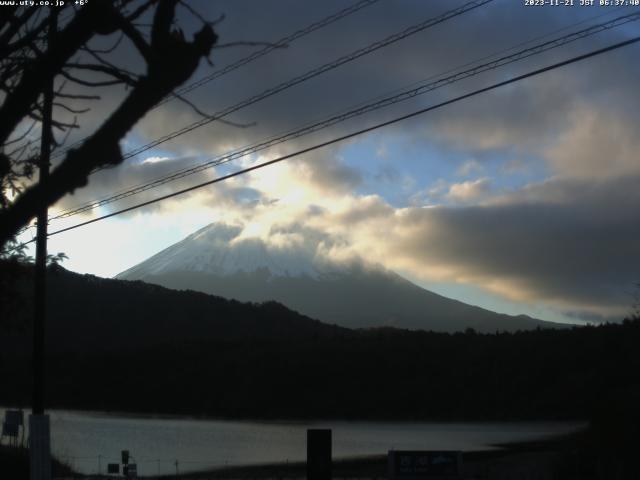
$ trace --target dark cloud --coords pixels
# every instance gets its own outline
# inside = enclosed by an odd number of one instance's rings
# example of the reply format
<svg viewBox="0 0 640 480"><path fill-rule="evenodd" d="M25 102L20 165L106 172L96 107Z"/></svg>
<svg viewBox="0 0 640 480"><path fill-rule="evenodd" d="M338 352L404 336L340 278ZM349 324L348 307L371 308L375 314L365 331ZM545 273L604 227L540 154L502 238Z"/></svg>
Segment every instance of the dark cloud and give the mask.
<svg viewBox="0 0 640 480"><path fill-rule="evenodd" d="M164 144L177 155L193 154L216 155L342 110L346 107L480 58L602 12L596 8L544 9L526 8L519 2L494 2L429 29L231 115L229 119L243 123L257 122L257 126L245 130L214 123ZM188 94L188 98L205 111L213 113L317 66L462 4L442 0L429 2L400 0L391 4L381 2L339 21ZM635 56L632 48L564 74L553 74L479 101L470 102L460 111L448 109L446 118L438 117L439 130L435 135L474 141L474 131L480 139L493 136L491 130L513 129L518 134L509 140L514 143L561 125L572 100L578 90L581 95L606 88L618 92L634 91L633 77L623 73L630 70L629 63ZM249 40L273 41L344 7L343 1L305 2L291 0L263 3L235 1L198 3L194 5L208 18L216 18L223 12L227 18L217 27L221 44ZM136 130L143 140L152 140L201 118L187 106L174 100L149 114ZM608 32L600 36L574 44L562 53L547 54L541 59L530 59L505 71L507 76L604 42L600 39L619 39L621 34ZM95 105L91 113L80 118L83 128L71 141L81 136L98 124L126 93L122 88L104 91L105 100ZM404 108L409 110L441 97L446 97L506 76L504 70L498 70L473 81L464 82L410 102ZM216 49L213 54L214 69L204 62L192 80L196 80L250 53L256 46ZM139 56L126 40L116 52L114 60L135 70L140 65ZM200 25L186 10L180 9L180 25L188 35ZM345 130L343 125L315 138L320 140ZM373 121L386 116L381 112L368 117Z"/></svg>
<svg viewBox="0 0 640 480"><path fill-rule="evenodd" d="M257 121L258 126L249 130L230 129L222 126L206 127L172 143L175 147L196 145L211 150L230 141L236 144L243 144L293 127L383 93L445 71L452 67L480 57L539 33L543 21L545 30L555 23L548 18L504 4L500 6L496 3L465 14L323 75L232 115L233 120L246 122ZM296 42L288 48L265 57L190 94L190 98L209 111L216 111L320 65L454 7L450 2L405 2L390 6L380 3ZM220 26L221 42L240 40L244 37L273 39L286 32L291 32L331 12L344 7L344 2L330 1L300 11L299 2L280 2L258 13L253 2L251 10L242 3L217 4L209 9L225 9L228 19ZM163 113L143 125L141 131L151 138L158 136L170 123L187 123L196 119L195 115L176 101L163 107ZM242 50L215 52L222 57L215 61L221 66L245 54ZM535 18L539 19L541 25L535 25ZM519 28L512 27L519 22Z"/></svg>
<svg viewBox="0 0 640 480"><path fill-rule="evenodd" d="M325 149L314 152L299 159L294 161L294 168L306 177L308 181L323 190L330 192L345 192L352 191L362 184L363 180L363 176L361 172L341 162L335 148L330 150Z"/></svg>
<svg viewBox="0 0 640 480"><path fill-rule="evenodd" d="M459 208L412 209L402 224L413 227L397 238L392 248L399 254L431 267L434 263L453 270L456 276L473 279L474 283L490 285L494 283L506 294L523 295L530 300L551 302L573 311L572 306L582 306L585 311L625 310L629 303L628 289L637 281L640 269L640 224L637 220L637 212L640 207L640 196L637 192L639 176L604 181L597 186L577 180L551 182L540 186L526 198L515 196L500 204ZM553 194L560 191L565 201L558 201ZM567 192L572 192L572 198L567 202Z"/></svg>
<svg viewBox="0 0 640 480"><path fill-rule="evenodd" d="M294 128L314 119L322 118L357 103L480 58L602 12L596 8L544 9L525 8L520 2L494 2L418 34L233 114L228 119L242 123L257 122L255 127L239 129L215 122L162 145L176 155L214 156ZM578 97L596 101L604 96L621 107L628 103L629 92L635 92L635 77L627 73L635 55L632 47L627 50L556 73L487 95L421 118L414 126L403 124L385 131L405 134L412 130L431 141L445 142L468 148L527 146L542 142L563 129ZM401 1L392 4L378 3L258 60L186 95L200 108L211 113L225 108L324 63L461 4L444 1ZM273 41L344 7L342 1L308 2L282 0L268 3L233 1L197 4L208 19L225 12L226 18L218 27L221 43L249 40ZM419 98L388 112L382 111L280 147L286 153L400 112L404 112L549 62L621 37L617 32L608 32L559 51L501 70L488 73L477 79L463 82ZM152 140L201 118L189 107L175 100L148 114L135 131L142 141ZM94 126L111 110L123 93L111 93L81 120L83 125ZM251 52L250 46L216 50L213 55L214 68L222 67ZM135 64L137 55L130 46L117 50L123 64ZM181 11L181 25L187 33L197 28L198 22L185 11ZM193 81L213 70L204 62Z"/></svg>
<svg viewBox="0 0 640 480"><path fill-rule="evenodd" d="M385 203L378 197L371 196L362 198L349 209L342 213L338 214L335 218L340 224L354 226L361 223L369 221L373 219L379 219L393 215L394 211L392 207Z"/></svg>
<svg viewBox="0 0 640 480"><path fill-rule="evenodd" d="M447 183L435 184L429 198L458 192L465 200L484 199L478 206L394 209L378 197L359 197L353 193L369 177L391 184L405 177L401 159L394 159L394 170L360 171L341 159L344 144L296 159L287 173L291 181L314 186L319 193L313 205L299 206L312 226L303 227L299 217L274 223L271 234L281 237L312 235L314 245L342 232L358 246L375 244L391 260L404 257L403 266L418 271L437 268L458 281L472 283L530 301L549 302L570 313L606 316L625 307L629 285L638 280L640 198L638 194L640 102L637 87L640 64L636 45L477 97L383 130L379 143L382 152L389 137L433 147L443 152L460 151L472 158L506 152L519 161L504 167L526 170L529 162L545 162L554 177L503 197L490 197L492 182L482 171L482 183L460 183L457 190ZM595 8L526 8L522 2L496 1L230 115L229 120L257 125L244 129L215 122L171 141L142 155L176 157L164 162L142 163L140 158L94 176L89 186L64 200L57 208L75 205L128 186L135 185L331 115L359 103L605 12ZM463 3L447 1L400 0L380 2L188 94L188 98L206 112L216 112L322 64ZM319 2L231 0L196 4L209 19L225 12L226 20L217 27L221 43L251 40L273 41L346 6L341 0ZM625 37L636 24L625 30L615 30L439 90L413 100L264 151L269 158L297 150L607 44ZM124 151L202 118L186 105L174 100L149 113L123 146ZM278 192L259 191L245 177L198 193L204 203L231 210L276 201ZM113 89L82 120L84 129L71 140L100 123L126 92ZM214 171L177 181L134 199L141 201L213 178ZM218 69L253 51L250 46L215 50L212 59ZM335 213L323 200L322 196L352 197L352 208ZM183 29L191 33L199 22L181 10ZM575 27L571 31L630 11L622 10ZM121 54L124 63L137 61L129 46ZM193 81L211 72L213 68L203 63ZM273 212L277 203L263 210ZM289 220L297 226L287 230Z"/></svg>
<svg viewBox="0 0 640 480"><path fill-rule="evenodd" d="M55 206L57 211L73 208L119 193L119 190L113 191L113 185L126 186L122 191L137 186L144 185L189 167L195 164L194 158L162 158L140 162L132 160L117 167L101 171L93 175L89 186L78 190L72 195L67 196ZM234 182L222 182L213 187L198 190L194 193L199 195L203 203L217 206L250 207L254 204L263 200L263 196L259 191L244 185L242 181ZM151 189L119 201L107 204L103 207L107 213L150 200L189 187L207 180L216 178L221 174L215 168L196 175L191 175ZM162 208L172 202L181 202L189 193L171 200L146 206L144 212L150 212Z"/></svg>

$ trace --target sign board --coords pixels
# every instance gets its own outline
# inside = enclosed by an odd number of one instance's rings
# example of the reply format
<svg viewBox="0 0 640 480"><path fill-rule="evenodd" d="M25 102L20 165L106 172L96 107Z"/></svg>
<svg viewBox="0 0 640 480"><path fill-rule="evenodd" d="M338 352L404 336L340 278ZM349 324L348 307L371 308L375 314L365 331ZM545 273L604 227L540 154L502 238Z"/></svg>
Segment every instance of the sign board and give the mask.
<svg viewBox="0 0 640 480"><path fill-rule="evenodd" d="M110 474L119 474L120 472L120 464L116 463L109 463L107 466L107 473Z"/></svg>
<svg viewBox="0 0 640 480"><path fill-rule="evenodd" d="M5 423L19 426L23 426L24 420L23 411L19 410L7 410L5 413Z"/></svg>
<svg viewBox="0 0 640 480"><path fill-rule="evenodd" d="M135 464L128 464L130 465L123 466L123 473L126 478L137 478L137 465Z"/></svg>
<svg viewBox="0 0 640 480"><path fill-rule="evenodd" d="M462 453L458 451L390 451L388 455L388 478L392 480L411 480L437 478L455 478L462 475Z"/></svg>
<svg viewBox="0 0 640 480"><path fill-rule="evenodd" d="M3 424L2 430L2 434L3 436L14 437L18 437L19 433L19 425L5 422Z"/></svg>

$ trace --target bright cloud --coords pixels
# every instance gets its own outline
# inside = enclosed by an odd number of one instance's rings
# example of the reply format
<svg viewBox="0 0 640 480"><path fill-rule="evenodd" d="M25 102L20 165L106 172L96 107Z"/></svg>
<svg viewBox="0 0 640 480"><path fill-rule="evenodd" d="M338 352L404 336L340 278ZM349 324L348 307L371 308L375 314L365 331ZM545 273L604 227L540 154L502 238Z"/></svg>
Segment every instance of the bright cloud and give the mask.
<svg viewBox="0 0 640 480"><path fill-rule="evenodd" d="M171 158L170 157L162 156L153 156L145 159L142 163L145 164L162 162L171 160Z"/></svg>
<svg viewBox="0 0 640 480"><path fill-rule="evenodd" d="M489 194L491 186L491 181L487 178L481 178L476 180L457 183L450 185L448 192L446 196L450 201L465 203L479 200Z"/></svg>
<svg viewBox="0 0 640 480"><path fill-rule="evenodd" d="M274 248L303 248L342 262L359 256L420 279L475 286L526 305L541 304L565 313L620 318L628 311L628 290L640 278L640 235L638 182L640 178L640 102L637 90L639 69L637 45L458 103L351 142L371 141L370 157L340 144L174 198L114 220L69 233L52 248L69 253L71 268L113 275L209 223L216 222L239 226L242 239L261 238ZM435 27L416 39L363 58L325 76L232 114L234 123L257 123L249 129L214 123L152 149L146 161L137 160L93 175L90 186L63 200L55 209L68 208L125 187L140 184L279 134L407 85L585 18L587 9L524 9L518 1L455 19L456 30ZM190 100L208 112L217 111L345 53L450 8L450 1L410 2L402 10L378 4L367 12L367 22L350 18L330 36L315 34L188 95ZM233 170L278 157L337 136L449 98L612 41L623 34L613 30L601 36L495 71L315 134L252 155L230 164L170 183L100 210L102 214L206 181ZM247 40L246 33L268 40L343 7L339 0L327 2L291 2L262 9L259 15L248 15L238 2L211 3L211 18L217 18L220 7L229 15L219 28L223 41ZM181 102L169 102L147 115L125 144L130 149L202 118ZM82 124L98 125L123 93L110 93ZM224 49L214 52L214 63L222 66L238 58L238 50ZM296 15L283 15L284 8L295 9ZM204 63L200 78L211 71Z"/></svg>

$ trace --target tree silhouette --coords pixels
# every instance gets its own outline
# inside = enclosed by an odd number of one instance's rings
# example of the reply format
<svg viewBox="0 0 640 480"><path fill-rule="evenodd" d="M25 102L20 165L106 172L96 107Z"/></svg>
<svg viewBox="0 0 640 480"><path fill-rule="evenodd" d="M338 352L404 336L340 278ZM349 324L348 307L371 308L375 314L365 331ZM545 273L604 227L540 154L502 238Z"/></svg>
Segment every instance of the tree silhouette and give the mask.
<svg viewBox="0 0 640 480"><path fill-rule="evenodd" d="M123 159L118 141L155 105L192 76L201 59L208 57L217 40L212 24L180 0L92 0L80 7L57 9L51 6L50 15L70 16L48 42L49 18L43 18L44 7L4 6L0 15L0 147L0 252L35 217L39 209L53 204L67 194L87 184L89 176L96 169L121 163ZM54 95L55 112L77 115L86 112L77 103L95 101L101 97L86 90L113 85L125 85L128 89L127 95L94 132L76 147L67 150L54 167L46 187L32 180L34 168L38 163L38 154L29 135L39 127L43 109L41 98L46 87L53 79L57 79ZM145 63L144 73L136 74L119 65L112 54L122 41L131 43ZM176 7L181 4L202 22L202 26L189 41L176 24ZM62 139L53 138L51 148L59 151L70 131L78 126L76 120L61 119L61 113L53 120L53 129ZM100 50L91 44L96 39L120 35L114 47ZM149 16L151 23L142 23ZM69 85L77 90L69 91Z"/></svg>
<svg viewBox="0 0 640 480"><path fill-rule="evenodd" d="M630 320L640 320L640 282L635 284L635 291L633 297L634 300L632 306L632 312L630 316Z"/></svg>

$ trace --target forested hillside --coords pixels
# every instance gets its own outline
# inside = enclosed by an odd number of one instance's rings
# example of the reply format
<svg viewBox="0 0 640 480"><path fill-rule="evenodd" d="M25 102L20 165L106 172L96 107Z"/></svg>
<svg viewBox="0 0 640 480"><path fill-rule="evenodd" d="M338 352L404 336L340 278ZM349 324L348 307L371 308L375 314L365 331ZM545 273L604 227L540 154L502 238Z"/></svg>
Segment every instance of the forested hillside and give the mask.
<svg viewBox="0 0 640 480"><path fill-rule="evenodd" d="M136 282L99 279L58 270L51 272L51 308L66 312L51 312L47 364L49 405L58 407L165 413L183 413L230 417L301 418L542 419L588 418L600 410L625 411L640 394L640 321L630 319L622 324L566 329L493 334L416 332L393 329L352 330L321 324L273 303L264 305L241 304L193 292L177 292ZM3 326L0 372L5 388L0 390L0 404L27 405L30 397L29 330L21 323Z"/></svg>

